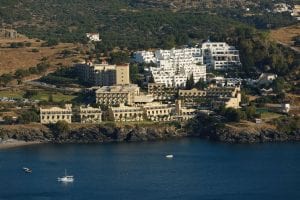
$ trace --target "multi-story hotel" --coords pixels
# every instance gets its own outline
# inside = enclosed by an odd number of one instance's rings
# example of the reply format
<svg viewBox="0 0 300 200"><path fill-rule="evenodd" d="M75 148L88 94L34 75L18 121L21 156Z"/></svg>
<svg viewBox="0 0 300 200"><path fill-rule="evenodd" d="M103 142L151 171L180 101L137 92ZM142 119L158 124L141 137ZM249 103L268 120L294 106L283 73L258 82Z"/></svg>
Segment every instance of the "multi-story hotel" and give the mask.
<svg viewBox="0 0 300 200"><path fill-rule="evenodd" d="M177 89L174 87L169 87L162 83L149 83L148 86L148 93L152 95L153 95L154 99L160 101L167 101L174 100L177 92Z"/></svg>
<svg viewBox="0 0 300 200"><path fill-rule="evenodd" d="M239 86L237 87L212 87L207 89L206 92L206 97L215 100L211 102L213 107L218 107L222 105L223 105L227 108L229 107L236 108L236 109L240 107L241 97L240 88Z"/></svg>
<svg viewBox="0 0 300 200"><path fill-rule="evenodd" d="M231 46L230 47L227 43L221 42L209 42L209 41L202 44L202 53L204 61L204 64L216 70L225 70L232 67L241 65L239 54L239 52L235 47Z"/></svg>
<svg viewBox="0 0 300 200"><path fill-rule="evenodd" d="M102 86L106 85L108 86L116 84L116 66L114 65L108 65L107 63L101 64L94 64L91 62L86 62L88 63L76 64L75 67L79 76L80 81L87 83L94 86Z"/></svg>
<svg viewBox="0 0 300 200"><path fill-rule="evenodd" d="M118 107L110 107L109 110L109 119L116 122L129 121L143 121L143 111L141 107L127 106L123 105L125 104L120 104L120 106Z"/></svg>
<svg viewBox="0 0 300 200"><path fill-rule="evenodd" d="M95 86L110 86L116 84L128 84L130 83L129 72L129 64L121 65L110 65L106 63L100 64L94 64L91 62L87 62L89 63L80 64L76 64L75 67L81 81L89 84Z"/></svg>
<svg viewBox="0 0 300 200"><path fill-rule="evenodd" d="M209 89L203 90L192 89L190 90L179 90L179 99L180 99L184 101L184 103L196 105L203 100L205 100L205 102L209 102L210 106L215 107L217 107L223 105L226 107L239 108L239 105L241 101L241 98L240 87L210 87Z"/></svg>
<svg viewBox="0 0 300 200"><path fill-rule="evenodd" d="M150 70L154 79L154 83L162 83L167 86L176 87L181 87L185 86L187 79L193 74L194 81L197 82L201 79L206 80L206 67L203 63L203 59L202 52L200 48L192 48L174 49L174 48L170 50L158 50L154 52L147 52L143 51L135 53L135 61L141 63L145 62L146 63L153 62L157 64L157 67L151 67Z"/></svg>
<svg viewBox="0 0 300 200"><path fill-rule="evenodd" d="M206 91L202 90L199 90L195 88L194 88L190 90L184 90L180 89L178 93L179 99L185 100L183 101L186 103L196 103L199 98L206 97Z"/></svg>
<svg viewBox="0 0 300 200"><path fill-rule="evenodd" d="M44 108L40 108L40 122L43 124L50 124L55 123L59 121L65 121L69 123L73 122L72 121L72 104L67 104L66 103L65 108L56 107L52 107L48 109Z"/></svg>
<svg viewBox="0 0 300 200"><path fill-rule="evenodd" d="M88 106L80 106L79 110L80 120L81 123L98 123L102 122L102 112L100 106L99 108L95 108Z"/></svg>
<svg viewBox="0 0 300 200"><path fill-rule="evenodd" d="M125 104L128 105L133 105L134 103L134 98L140 94L140 89L137 85L131 84L127 85L122 85L108 86L104 86L97 90L96 91L96 103L97 103L110 106L115 105Z"/></svg>

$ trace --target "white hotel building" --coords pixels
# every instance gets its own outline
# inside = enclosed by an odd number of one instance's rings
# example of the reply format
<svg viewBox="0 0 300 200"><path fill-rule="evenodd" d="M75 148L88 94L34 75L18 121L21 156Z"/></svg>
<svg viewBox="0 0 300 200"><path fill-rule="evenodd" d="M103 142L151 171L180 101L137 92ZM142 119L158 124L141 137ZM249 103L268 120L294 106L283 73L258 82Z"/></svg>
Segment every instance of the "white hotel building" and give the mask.
<svg viewBox="0 0 300 200"><path fill-rule="evenodd" d="M204 80L206 79L206 67L203 63L203 59L202 54L200 48L186 48L182 49L161 50L157 50L153 53L154 52L150 52L140 51L135 53L135 61L141 63L150 63L152 62L157 64L157 67L151 67L150 69L155 82L156 83L162 83L169 87L178 87L185 86L187 78L193 75L195 82L198 82L200 78Z"/></svg>
<svg viewBox="0 0 300 200"><path fill-rule="evenodd" d="M234 46L230 46L226 43L222 42L209 42L209 41L202 44L202 52L204 60L204 64L216 70L225 70L232 67L241 65L239 54L239 50L237 50Z"/></svg>
<svg viewBox="0 0 300 200"><path fill-rule="evenodd" d="M138 51L134 53L134 58L136 62L141 63L152 63L150 62L156 63L156 60L154 56L154 53L150 51Z"/></svg>
<svg viewBox="0 0 300 200"><path fill-rule="evenodd" d="M209 41L202 44L201 48L188 48L165 50L156 50L155 52L145 51L139 51L134 54L134 58L136 62L143 63L150 63L152 62L157 64L157 67L151 67L150 70L154 79L155 83L162 83L169 87L181 87L185 86L187 78L189 78L193 73L194 82L198 82L200 78L201 79L206 80L206 67L211 68L217 70L225 70L236 66L240 66L241 64L239 56L239 52L234 46L230 46L226 43L222 42L211 42Z"/></svg>

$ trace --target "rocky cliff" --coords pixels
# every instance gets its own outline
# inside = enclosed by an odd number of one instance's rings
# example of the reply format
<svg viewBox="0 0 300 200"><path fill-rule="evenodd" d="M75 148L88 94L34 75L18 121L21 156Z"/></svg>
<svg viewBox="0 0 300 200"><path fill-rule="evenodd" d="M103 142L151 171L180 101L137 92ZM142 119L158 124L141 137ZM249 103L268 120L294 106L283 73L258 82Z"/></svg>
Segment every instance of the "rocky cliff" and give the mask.
<svg viewBox="0 0 300 200"><path fill-rule="evenodd" d="M248 126L250 125L243 126L244 124L240 123L239 124L231 125L227 124L221 127L217 127L208 131L202 132L198 132L198 137L206 138L210 140L215 141L230 143L257 143L272 142L295 141L300 141L300 130L294 131L289 133L283 132L278 131L275 127L271 126L261 125L254 125Z"/></svg>
<svg viewBox="0 0 300 200"><path fill-rule="evenodd" d="M0 137L2 140L13 139L27 141L41 141L59 143L87 143L108 142L139 141L162 140L171 138L184 137L188 135L185 132L171 125L166 126L160 125L147 126L129 125L119 125L115 126L107 125L72 125L70 129L66 132L62 133L57 133L50 128L46 126L36 124L38 125L29 125L7 126L0 126Z"/></svg>
<svg viewBox="0 0 300 200"><path fill-rule="evenodd" d="M246 126L243 124L227 125L220 127L220 126L201 128L194 130L180 129L173 125L160 124L149 125L145 126L141 125L86 125L72 124L70 130L63 133L57 133L47 126L38 124L34 125L0 126L0 140L15 139L25 141L37 141L59 143L92 143L115 142L147 141L160 140L164 140L172 138L189 137L199 137L215 141L231 143L258 143L267 142L300 141L300 130L289 133L280 132L271 126L264 126L260 125L254 126Z"/></svg>

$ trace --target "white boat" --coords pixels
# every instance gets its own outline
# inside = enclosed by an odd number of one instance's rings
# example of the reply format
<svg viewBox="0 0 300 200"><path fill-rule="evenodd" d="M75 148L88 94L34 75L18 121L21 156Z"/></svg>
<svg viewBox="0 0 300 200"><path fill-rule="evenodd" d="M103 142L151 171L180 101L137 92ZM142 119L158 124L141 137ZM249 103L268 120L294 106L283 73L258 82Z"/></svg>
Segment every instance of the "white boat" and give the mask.
<svg viewBox="0 0 300 200"><path fill-rule="evenodd" d="M26 167L24 167L22 168L24 172L28 173L32 173L32 170Z"/></svg>
<svg viewBox="0 0 300 200"><path fill-rule="evenodd" d="M70 175L67 175L66 169L65 171L65 176L61 177L59 177L58 176L57 181L67 183L75 181L74 180L74 176Z"/></svg>
<svg viewBox="0 0 300 200"><path fill-rule="evenodd" d="M173 155L171 154L167 155L166 154L166 158L173 158Z"/></svg>

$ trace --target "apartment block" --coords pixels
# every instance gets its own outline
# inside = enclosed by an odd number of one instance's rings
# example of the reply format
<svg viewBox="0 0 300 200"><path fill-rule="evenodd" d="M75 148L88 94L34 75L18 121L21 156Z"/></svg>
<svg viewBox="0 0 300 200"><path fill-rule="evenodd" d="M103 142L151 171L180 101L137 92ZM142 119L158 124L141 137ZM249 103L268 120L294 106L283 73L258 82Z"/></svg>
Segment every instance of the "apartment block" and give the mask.
<svg viewBox="0 0 300 200"><path fill-rule="evenodd" d="M226 43L222 42L211 42L209 41L202 44L202 51L204 62L207 66L213 69L218 70L226 70L233 67L242 65L241 64L239 55L239 51L235 48L236 47L230 46Z"/></svg>
<svg viewBox="0 0 300 200"><path fill-rule="evenodd" d="M174 100L177 93L177 89L174 87L169 87L162 83L149 83L148 86L148 94L149 94L153 95L154 99L154 100L163 101L169 101Z"/></svg>

